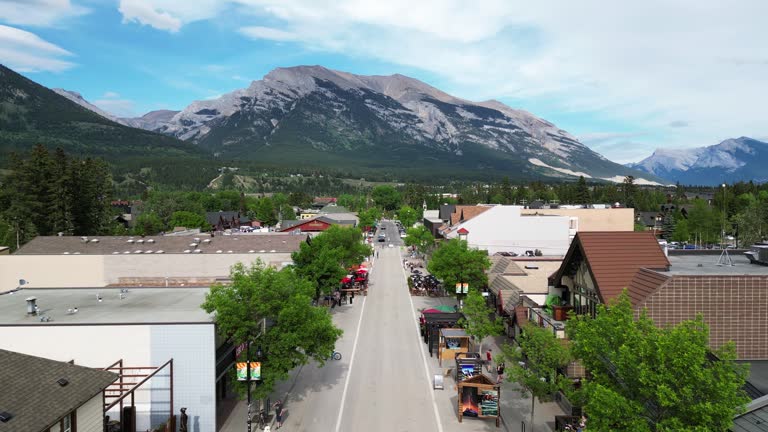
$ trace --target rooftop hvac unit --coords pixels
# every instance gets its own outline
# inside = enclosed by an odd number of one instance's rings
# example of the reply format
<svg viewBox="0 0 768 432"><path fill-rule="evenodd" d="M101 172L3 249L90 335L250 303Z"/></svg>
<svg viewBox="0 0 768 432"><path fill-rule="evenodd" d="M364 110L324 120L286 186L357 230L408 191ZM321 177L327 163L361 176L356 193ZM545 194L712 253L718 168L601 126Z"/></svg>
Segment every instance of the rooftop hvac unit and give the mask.
<svg viewBox="0 0 768 432"><path fill-rule="evenodd" d="M203 243L205 243L207 244L211 242L211 239L205 239L204 238Z"/></svg>
<svg viewBox="0 0 768 432"><path fill-rule="evenodd" d="M145 241L148 243L155 243L155 240L153 239L149 239Z"/></svg>
<svg viewBox="0 0 768 432"><path fill-rule="evenodd" d="M191 250L187 249L188 250L184 250L183 253L187 254L191 252Z"/></svg>
<svg viewBox="0 0 768 432"><path fill-rule="evenodd" d="M216 253L219 254L223 252L222 250L217 250Z"/></svg>
<svg viewBox="0 0 768 432"><path fill-rule="evenodd" d="M136 254L140 254L143 252L140 250L135 250L134 253Z"/></svg>
<svg viewBox="0 0 768 432"><path fill-rule="evenodd" d="M197 249L193 251L195 252L193 253L201 253L202 251L203 250Z"/></svg>
<svg viewBox="0 0 768 432"><path fill-rule="evenodd" d="M258 252L260 253L265 253L266 251L267 250L263 250L263 249Z"/></svg>
<svg viewBox="0 0 768 432"><path fill-rule="evenodd" d="M151 250L147 250L143 253L148 254L150 254L154 252Z"/></svg>
<svg viewBox="0 0 768 432"><path fill-rule="evenodd" d="M250 250L247 252L251 253L255 253L255 250Z"/></svg>
<svg viewBox="0 0 768 432"><path fill-rule="evenodd" d="M112 252L113 255L116 255L120 253L117 251Z"/></svg>
<svg viewBox="0 0 768 432"><path fill-rule="evenodd" d="M123 254L129 254L132 252L128 251L124 251Z"/></svg>
<svg viewBox="0 0 768 432"><path fill-rule="evenodd" d="M271 252L269 253L274 253L277 251L273 249L269 251Z"/></svg>
<svg viewBox="0 0 768 432"><path fill-rule="evenodd" d="M93 239L91 239L90 242L93 243L98 243L99 241L99 239L95 238Z"/></svg>
<svg viewBox="0 0 768 432"><path fill-rule="evenodd" d="M69 252L63 252L64 255L68 255L71 253Z"/></svg>
<svg viewBox="0 0 768 432"><path fill-rule="evenodd" d="M159 254L163 254L164 252L163 250L159 250L155 253Z"/></svg>
<svg viewBox="0 0 768 432"><path fill-rule="evenodd" d="M200 238L193 238L194 242L198 243L200 242Z"/></svg>
<svg viewBox="0 0 768 432"><path fill-rule="evenodd" d="M136 243L141 244L145 243L144 242L144 240L143 239L140 239L136 240Z"/></svg>
<svg viewBox="0 0 768 432"><path fill-rule="evenodd" d="M134 239L129 239L128 238L127 243L132 243L130 244L134 243Z"/></svg>
<svg viewBox="0 0 768 432"><path fill-rule="evenodd" d="M197 247L198 245L198 243L191 243L190 242L189 247Z"/></svg>
<svg viewBox="0 0 768 432"><path fill-rule="evenodd" d="M233 251L232 250L228 250L227 253L233 253Z"/></svg>

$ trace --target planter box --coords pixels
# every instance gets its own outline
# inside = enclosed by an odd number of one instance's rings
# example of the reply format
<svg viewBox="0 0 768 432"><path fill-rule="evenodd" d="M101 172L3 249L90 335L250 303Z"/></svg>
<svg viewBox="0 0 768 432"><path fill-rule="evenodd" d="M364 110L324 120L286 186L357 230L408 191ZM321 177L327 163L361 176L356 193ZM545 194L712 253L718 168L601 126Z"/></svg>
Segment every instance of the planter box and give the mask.
<svg viewBox="0 0 768 432"><path fill-rule="evenodd" d="M553 306L553 318L558 321L566 321L568 317L567 316L568 312L572 310L574 308L571 306Z"/></svg>

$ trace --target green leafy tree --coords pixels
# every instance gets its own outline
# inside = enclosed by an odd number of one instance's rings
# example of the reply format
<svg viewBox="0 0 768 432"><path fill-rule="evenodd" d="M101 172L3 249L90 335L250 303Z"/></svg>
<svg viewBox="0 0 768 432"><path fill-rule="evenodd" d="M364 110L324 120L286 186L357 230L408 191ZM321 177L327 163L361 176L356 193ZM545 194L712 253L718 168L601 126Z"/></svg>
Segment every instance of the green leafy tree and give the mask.
<svg viewBox="0 0 768 432"><path fill-rule="evenodd" d="M704 200L698 199L694 201L694 206L688 212L688 220L691 233L705 243L720 243L721 220L720 213L711 207Z"/></svg>
<svg viewBox="0 0 768 432"><path fill-rule="evenodd" d="M371 228L375 226L377 220L379 220L381 216L381 213L379 209L375 207L371 207L371 208L361 211L358 214L359 221L358 225L363 229Z"/></svg>
<svg viewBox="0 0 768 432"><path fill-rule="evenodd" d="M464 317L460 320L460 325L465 329L466 333L476 338L478 342L478 352L482 352L483 341L486 337L500 335L503 331L503 324L500 318L495 315L493 308L489 306L481 293L478 289L470 289L466 298L462 310Z"/></svg>
<svg viewBox="0 0 768 432"><path fill-rule="evenodd" d="M507 380L518 384L524 393L531 396L531 413L530 422L532 432L534 427L535 399L548 400L559 390L567 391L570 387L567 379L558 373L558 370L568 365L571 360L571 354L567 345L561 340L556 338L553 332L547 329L529 323L524 327L518 342L520 346L513 346L507 343L503 344L501 359L507 366Z"/></svg>
<svg viewBox="0 0 768 432"><path fill-rule="evenodd" d="M333 226L321 234L300 245L300 249L292 254L293 264L297 273L309 281L315 287L315 298L319 299L322 295L330 293L339 284L339 280L346 274L346 269L352 265L360 264L371 252L371 248L362 243L362 232L358 229Z"/></svg>
<svg viewBox="0 0 768 432"><path fill-rule="evenodd" d="M764 239L768 233L768 200L765 201L756 199L748 204L744 210L734 217L734 221L738 227L738 239L741 246L747 247Z"/></svg>
<svg viewBox="0 0 768 432"><path fill-rule="evenodd" d="M153 213L142 213L137 217L134 228L134 233L138 235L156 235L165 229L165 226L160 217Z"/></svg>
<svg viewBox="0 0 768 432"><path fill-rule="evenodd" d="M425 227L420 225L416 227L408 228L406 234L404 241L406 245L414 247L422 254L427 254L434 244L434 237L430 231Z"/></svg>
<svg viewBox="0 0 768 432"><path fill-rule="evenodd" d="M671 240L681 242L685 242L689 241L690 237L690 233L688 221L687 219L681 219L676 222L671 238Z"/></svg>
<svg viewBox="0 0 768 432"><path fill-rule="evenodd" d="M187 211L176 211L171 216L169 224L169 227L185 227L190 229L199 228L206 231L210 229L210 226L202 215Z"/></svg>
<svg viewBox="0 0 768 432"><path fill-rule="evenodd" d="M453 239L442 243L440 247L433 253L428 265L429 272L441 280L446 288L451 289L457 283L468 283L471 289L481 289L487 285L487 277L486 270L491 266L486 252L469 248L465 240Z"/></svg>
<svg viewBox="0 0 768 432"><path fill-rule="evenodd" d="M580 359L592 377L582 386L585 409L590 418L590 430L605 431L619 430L634 431L722 431L730 429L734 416L742 412L749 399L741 389L746 379L747 368L735 362L736 356L735 345L730 342L715 350L709 348L709 330L702 316L670 327L658 328L643 311L637 319L626 290L608 307L600 305L595 319L583 314L569 321L567 328L575 357ZM717 359L713 361L709 354L713 352Z"/></svg>
<svg viewBox="0 0 768 432"><path fill-rule="evenodd" d="M404 227L411 227L420 219L422 215L421 211L419 211L407 205L405 205L398 210L397 215L398 218Z"/></svg>
<svg viewBox="0 0 768 432"><path fill-rule="evenodd" d="M374 188L371 195L375 204L385 211L391 211L396 209L400 206L401 198L399 193L393 186L381 185Z"/></svg>
<svg viewBox="0 0 768 432"><path fill-rule="evenodd" d="M261 385L254 387L254 397L263 399L272 392L276 383L288 379L289 371L314 359L322 365L331 354L337 341L344 332L333 325L331 318L326 308L312 306L311 297L313 290L310 283L298 275L289 267L279 271L258 263L249 268L237 263L231 270L231 285L214 285L201 306L207 313L214 313L218 331L224 338L228 338L236 345L249 342L262 349ZM263 333L263 319L269 324ZM242 388L245 384L234 381L235 385Z"/></svg>

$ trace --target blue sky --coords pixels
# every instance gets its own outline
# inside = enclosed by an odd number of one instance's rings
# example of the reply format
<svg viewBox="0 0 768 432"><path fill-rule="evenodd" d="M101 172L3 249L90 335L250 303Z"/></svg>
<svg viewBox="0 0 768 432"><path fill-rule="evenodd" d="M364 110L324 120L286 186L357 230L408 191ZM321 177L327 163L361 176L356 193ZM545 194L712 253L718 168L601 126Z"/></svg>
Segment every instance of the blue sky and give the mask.
<svg viewBox="0 0 768 432"><path fill-rule="evenodd" d="M154 109L181 109L194 100L211 98L244 86L277 67L314 64L358 74L404 74L424 81L451 94L471 100L495 99L541 116L573 134L595 150L618 162L640 160L658 147L688 147L708 145L736 136L768 137L768 122L764 122L764 104L768 97L768 28L761 20L768 15L768 2L756 0L721 6L713 2L678 0L649 0L638 4L610 3L594 0L537 5L505 0L423 0L416 2L409 0L175 0L0 0L0 62L47 86L77 91L101 108L121 116L139 115Z"/></svg>

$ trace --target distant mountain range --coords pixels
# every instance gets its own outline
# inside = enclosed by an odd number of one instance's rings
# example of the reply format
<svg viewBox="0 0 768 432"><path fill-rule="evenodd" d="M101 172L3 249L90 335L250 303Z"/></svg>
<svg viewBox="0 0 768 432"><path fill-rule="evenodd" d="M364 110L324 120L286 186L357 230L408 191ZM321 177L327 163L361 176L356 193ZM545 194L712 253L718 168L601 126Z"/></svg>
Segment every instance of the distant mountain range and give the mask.
<svg viewBox="0 0 768 432"><path fill-rule="evenodd" d="M729 139L713 146L684 149L658 149L649 157L637 163L626 164L628 167L644 171L665 179L683 184L704 185L715 185L740 181L747 181L764 182L768 181L768 143L745 137Z"/></svg>
<svg viewBox="0 0 768 432"><path fill-rule="evenodd" d="M640 173L610 161L583 145L573 136L549 122L524 111L511 108L497 101L475 103L452 96L415 79L400 75L384 76L360 76L316 66L300 66L274 69L261 80L214 100L196 101L180 112L168 111L150 113L138 119L114 119L123 124L155 131L193 142L223 158L256 160L273 165L330 168L363 173L368 169L423 176L483 178L505 176L518 179L576 179L580 174L588 178L621 181L627 175L634 175L642 183L659 181L655 176Z"/></svg>
<svg viewBox="0 0 768 432"><path fill-rule="evenodd" d="M627 175L634 175L640 183L662 182L660 178L611 162L582 144L573 136L549 122L524 111L511 108L497 101L473 102L452 96L415 79L400 75L384 76L360 76L316 66L277 68L249 86L213 100L196 101L180 112L167 110L154 111L137 118L119 118L86 101L79 93L62 89L49 90L4 67L0 68L0 153L41 142L93 155L119 157L140 154L146 157L174 152L206 158L210 155L227 160L246 160L277 168L329 169L363 176L370 172L386 173L398 177L419 179L440 178L486 179L507 176L513 179L576 179L580 174L589 179L619 182Z"/></svg>

